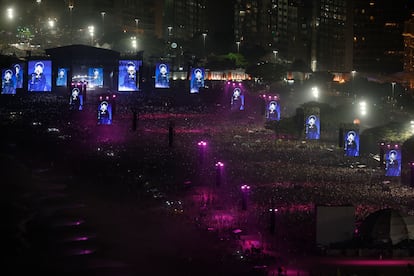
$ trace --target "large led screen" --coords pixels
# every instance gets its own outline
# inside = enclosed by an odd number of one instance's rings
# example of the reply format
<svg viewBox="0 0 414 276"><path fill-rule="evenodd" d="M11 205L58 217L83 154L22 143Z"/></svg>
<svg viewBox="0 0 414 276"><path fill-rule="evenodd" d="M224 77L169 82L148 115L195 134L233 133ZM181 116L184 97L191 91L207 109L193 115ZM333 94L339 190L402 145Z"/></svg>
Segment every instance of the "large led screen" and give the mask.
<svg viewBox="0 0 414 276"><path fill-rule="evenodd" d="M23 88L23 83L24 73L24 64L22 63L20 64L14 64L13 67L13 77L15 88L18 89Z"/></svg>
<svg viewBox="0 0 414 276"><path fill-rule="evenodd" d="M204 81L205 73L204 68L192 68L191 74L190 85L190 93L198 93L200 88L203 88L204 86Z"/></svg>
<svg viewBox="0 0 414 276"><path fill-rule="evenodd" d="M70 103L70 109L75 110L82 110L83 108L83 99L82 88L76 87L72 87L71 91L69 105Z"/></svg>
<svg viewBox="0 0 414 276"><path fill-rule="evenodd" d="M68 71L67 68L58 68L58 71L56 79L56 86L61 87L66 87L67 85L67 75Z"/></svg>
<svg viewBox="0 0 414 276"><path fill-rule="evenodd" d="M34 60L28 62L28 70L29 74L28 85L28 92L50 92L51 88L52 74L51 75L52 62L49 60Z"/></svg>
<svg viewBox="0 0 414 276"><path fill-rule="evenodd" d="M233 91L231 99L231 110L234 111L240 110L244 110L244 95L241 89L237 87L238 88L234 88Z"/></svg>
<svg viewBox="0 0 414 276"><path fill-rule="evenodd" d="M387 149L385 156L386 164L386 170L385 175L388 176L400 176L401 174L401 150L397 148L389 148L391 149Z"/></svg>
<svg viewBox="0 0 414 276"><path fill-rule="evenodd" d="M156 64L155 73L155 88L169 88L169 68L168 64L161 63L157 63L159 64Z"/></svg>
<svg viewBox="0 0 414 276"><path fill-rule="evenodd" d="M141 63L141 61L135 60L119 60L119 64L118 87L118 91L138 91L139 89L139 84L138 80L139 74L139 67Z"/></svg>
<svg viewBox="0 0 414 276"><path fill-rule="evenodd" d="M112 124L112 105L110 100L109 97L103 98L101 97L99 102L98 109L98 117L97 117L99 126L100 125L108 125Z"/></svg>
<svg viewBox="0 0 414 276"><path fill-rule="evenodd" d="M99 67L93 67L95 68L90 68L88 69L89 87L92 88L99 88L103 87L103 68Z"/></svg>
<svg viewBox="0 0 414 276"><path fill-rule="evenodd" d="M320 123L319 116L315 114L310 114L310 115L306 117L306 125L305 129L306 139L313 140L321 139L320 138Z"/></svg>
<svg viewBox="0 0 414 276"><path fill-rule="evenodd" d="M16 94L16 88L13 71L10 69L4 69L6 70L2 70L2 87L1 94L7 94L11 95Z"/></svg>
<svg viewBox="0 0 414 276"><path fill-rule="evenodd" d="M360 146L359 139L359 131L356 129L351 129L353 130L349 130L345 131L344 138L344 148L345 156L354 157L359 156L359 144Z"/></svg>
<svg viewBox="0 0 414 276"><path fill-rule="evenodd" d="M269 121L279 121L280 119L280 106L278 101L274 100L271 100L267 102L266 107L266 119Z"/></svg>

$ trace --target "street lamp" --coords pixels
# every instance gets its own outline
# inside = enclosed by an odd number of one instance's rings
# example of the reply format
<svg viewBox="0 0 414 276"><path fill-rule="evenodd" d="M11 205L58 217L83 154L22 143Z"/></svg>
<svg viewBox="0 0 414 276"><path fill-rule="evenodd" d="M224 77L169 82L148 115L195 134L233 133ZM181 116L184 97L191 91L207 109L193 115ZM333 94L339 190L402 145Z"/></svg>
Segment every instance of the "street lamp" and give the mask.
<svg viewBox="0 0 414 276"><path fill-rule="evenodd" d="M355 92L355 83L354 83L356 72L355 70L352 70L351 73L352 78L352 82L351 87L354 98L356 97Z"/></svg>
<svg viewBox="0 0 414 276"><path fill-rule="evenodd" d="M105 19L104 21L106 13L107 12L103 11L101 12L102 20L102 36L106 35L105 34Z"/></svg>
<svg viewBox="0 0 414 276"><path fill-rule="evenodd" d="M250 190L250 186L248 185L243 185L241 186L242 196L242 210L247 210L247 203L248 197Z"/></svg>
<svg viewBox="0 0 414 276"><path fill-rule="evenodd" d="M223 174L222 170L224 166L224 164L220 161L215 164L216 168L216 186L220 186L222 182L222 174Z"/></svg>
<svg viewBox="0 0 414 276"><path fill-rule="evenodd" d="M70 13L70 40L72 45L73 40L72 35L73 37L72 19L72 11L74 7L73 1L69 1L69 5L68 6Z"/></svg>
<svg viewBox="0 0 414 276"><path fill-rule="evenodd" d="M391 83L392 87L392 100L394 103L395 97L395 88L396 82L393 82Z"/></svg>
<svg viewBox="0 0 414 276"><path fill-rule="evenodd" d="M172 34L172 31L173 27L172 26L168 26L167 30L168 28L168 37L169 39Z"/></svg>
<svg viewBox="0 0 414 276"><path fill-rule="evenodd" d="M135 36L131 37L131 44L133 49L136 50L137 48L137 40Z"/></svg>
<svg viewBox="0 0 414 276"><path fill-rule="evenodd" d="M242 42L238 41L236 42L237 48L237 53L239 53L240 47L240 43Z"/></svg>
<svg viewBox="0 0 414 276"><path fill-rule="evenodd" d="M269 230L271 235L275 234L276 222L276 212L278 212L278 209L273 206L273 203L271 208L269 208L270 219L269 228Z"/></svg>
<svg viewBox="0 0 414 276"><path fill-rule="evenodd" d="M136 24L136 34L138 34L139 30L139 23L140 19L136 18L134 20Z"/></svg>
<svg viewBox="0 0 414 276"><path fill-rule="evenodd" d="M88 26L89 35L91 36L91 45L93 45L93 39L95 30L94 26L90 25L92 26Z"/></svg>
<svg viewBox="0 0 414 276"><path fill-rule="evenodd" d="M361 114L363 116L367 115L367 103L364 101L363 101L359 102L360 115Z"/></svg>
<svg viewBox="0 0 414 276"><path fill-rule="evenodd" d="M55 20L50 18L48 20L48 25L51 29L52 28L55 26Z"/></svg>
<svg viewBox="0 0 414 276"><path fill-rule="evenodd" d="M14 9L12 8L8 8L6 11L7 17L9 20L13 20L14 18Z"/></svg>
<svg viewBox="0 0 414 276"><path fill-rule="evenodd" d="M277 57L278 51L277 50L273 50L274 57L275 59L275 64L277 61Z"/></svg>
<svg viewBox="0 0 414 276"><path fill-rule="evenodd" d="M312 89L312 96L316 99L320 98L319 97L319 89L316 87L312 87L311 91Z"/></svg>
<svg viewBox="0 0 414 276"><path fill-rule="evenodd" d="M205 46L207 33L202 33L203 39L203 46L204 56L205 54Z"/></svg>

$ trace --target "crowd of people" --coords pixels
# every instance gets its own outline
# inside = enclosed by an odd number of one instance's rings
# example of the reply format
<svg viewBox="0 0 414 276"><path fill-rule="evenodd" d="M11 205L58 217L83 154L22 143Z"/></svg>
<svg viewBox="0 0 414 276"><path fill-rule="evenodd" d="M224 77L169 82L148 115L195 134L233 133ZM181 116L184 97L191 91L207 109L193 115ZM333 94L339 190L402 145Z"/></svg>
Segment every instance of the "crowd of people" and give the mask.
<svg viewBox="0 0 414 276"><path fill-rule="evenodd" d="M50 94L40 94L3 101L1 109L2 125L14 124L9 115L17 111L23 122L20 126L33 128L33 122L40 122L43 130L53 126L59 129L56 141L64 139L52 165L77 160L67 169L77 177L85 177L102 184L101 188L111 191L118 189L117 195L130 198L153 197L154 188L168 196L182 200L185 215L202 227L213 229L222 237L241 237L233 234L235 229L241 229L245 234L261 233L261 246L280 255L287 252L294 254L310 254L314 248L315 205L335 206L350 205L355 207L355 222L360 222L376 210L389 207L401 210L408 214L414 214L413 189L400 184L397 178L387 178L377 162L369 156L351 157L344 156L344 150L336 145L336 141L310 141L301 137L279 138L274 131L264 128L264 119L260 110L230 112L229 107L217 105L212 107L204 105L176 106L167 98L154 99L118 97L112 125L101 127L96 124L96 106L89 104L81 111L69 111L67 98ZM242 199L240 187L245 183L251 187L246 210L242 210ZM269 231L269 209L277 209L275 230ZM168 125L174 121L174 141L168 144ZM218 186L216 162L223 162L223 173ZM138 117L136 130L131 128L134 109ZM203 149L197 144L201 139L208 143Z"/></svg>

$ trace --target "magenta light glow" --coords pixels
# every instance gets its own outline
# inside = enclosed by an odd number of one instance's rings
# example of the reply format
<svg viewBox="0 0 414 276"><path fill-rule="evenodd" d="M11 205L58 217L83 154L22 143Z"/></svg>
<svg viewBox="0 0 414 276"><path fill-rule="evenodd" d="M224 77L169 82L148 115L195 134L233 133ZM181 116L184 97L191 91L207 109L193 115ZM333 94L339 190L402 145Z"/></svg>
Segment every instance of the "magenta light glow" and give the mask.
<svg viewBox="0 0 414 276"><path fill-rule="evenodd" d="M222 167L225 165L221 162L217 162L216 165L216 167Z"/></svg>
<svg viewBox="0 0 414 276"><path fill-rule="evenodd" d="M75 250L70 250L65 254L70 255L89 255L94 253L96 251L93 249L73 249Z"/></svg>
<svg viewBox="0 0 414 276"><path fill-rule="evenodd" d="M76 220L62 220L54 222L53 225L57 227L68 226L76 226L80 225L84 223L84 220L80 219Z"/></svg>
<svg viewBox="0 0 414 276"><path fill-rule="evenodd" d="M246 191L250 190L250 186L248 185L242 185L241 188L242 191Z"/></svg>
<svg viewBox="0 0 414 276"><path fill-rule="evenodd" d="M207 142L203 141L198 142L198 145L201 146L205 147L207 144Z"/></svg>
<svg viewBox="0 0 414 276"><path fill-rule="evenodd" d="M85 241L89 240L89 237L85 236L77 236L75 237L68 238L64 241L74 242L79 241Z"/></svg>

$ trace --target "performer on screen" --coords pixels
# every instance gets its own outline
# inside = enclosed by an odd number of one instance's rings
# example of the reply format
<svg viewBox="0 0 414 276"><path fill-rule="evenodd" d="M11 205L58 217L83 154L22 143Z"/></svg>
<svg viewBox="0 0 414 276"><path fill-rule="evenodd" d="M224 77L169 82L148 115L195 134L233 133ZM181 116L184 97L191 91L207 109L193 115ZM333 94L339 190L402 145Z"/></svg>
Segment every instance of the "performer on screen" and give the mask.
<svg viewBox="0 0 414 276"><path fill-rule="evenodd" d="M134 63L132 62L128 62L127 67L127 73L124 77L123 84L124 87L129 89L132 90L137 90L136 79L136 67Z"/></svg>
<svg viewBox="0 0 414 276"><path fill-rule="evenodd" d="M71 93L70 104L71 109L75 109L82 110L83 103L82 96L80 92L79 88L73 88Z"/></svg>
<svg viewBox="0 0 414 276"><path fill-rule="evenodd" d="M279 118L279 112L277 110L277 102L273 101L271 102L270 103L268 109L268 119L273 120L278 120Z"/></svg>
<svg viewBox="0 0 414 276"><path fill-rule="evenodd" d="M162 87L168 87L169 81L168 70L166 65L164 64L160 64L159 67L159 71L156 77L156 84Z"/></svg>
<svg viewBox="0 0 414 276"><path fill-rule="evenodd" d="M29 85L28 90L31 91L48 91L48 85L46 81L46 78L43 72L44 72L44 64L40 61L36 63L34 67L34 71L31 75L31 80L29 81Z"/></svg>
<svg viewBox="0 0 414 276"><path fill-rule="evenodd" d="M65 68L64 70L63 68L59 70L58 75L57 81L56 84L58 86L66 86L66 73Z"/></svg>
<svg viewBox="0 0 414 276"><path fill-rule="evenodd" d="M346 156L358 156L358 146L356 140L356 135L355 131L350 131L347 133L347 137L345 145Z"/></svg>
<svg viewBox="0 0 414 276"><path fill-rule="evenodd" d="M93 75L91 80L91 84L95 87L98 87L102 85L103 81L102 76L100 72L99 68L94 68L93 71Z"/></svg>
<svg viewBox="0 0 414 276"><path fill-rule="evenodd" d="M195 92L200 90L199 89L199 88L204 87L204 78L202 72L202 70L197 68L197 69L194 70L194 78L192 78L191 83L191 91Z"/></svg>
<svg viewBox="0 0 414 276"><path fill-rule="evenodd" d="M388 155L388 159L386 163L386 176L399 176L400 174L400 166L398 160L398 154L396 150L391 150Z"/></svg>
<svg viewBox="0 0 414 276"><path fill-rule="evenodd" d="M4 74L2 82L2 89L1 93L4 94L15 94L15 87L13 79L13 72L9 69L5 71Z"/></svg>
<svg viewBox="0 0 414 276"><path fill-rule="evenodd" d="M319 139L319 135L318 128L316 124L317 119L315 115L310 115L312 116L309 116L307 125L306 130L306 137L309 139Z"/></svg>
<svg viewBox="0 0 414 276"><path fill-rule="evenodd" d="M111 122L111 115L109 109L108 111L108 106L109 106L108 102L104 101L100 104L100 107L98 113L98 119L100 124L110 124Z"/></svg>
<svg viewBox="0 0 414 276"><path fill-rule="evenodd" d="M244 101L243 96L241 92L240 88L235 88L233 91L233 93L231 101L231 110L243 110L244 108Z"/></svg>
<svg viewBox="0 0 414 276"><path fill-rule="evenodd" d="M20 65L19 64L15 64L14 67L14 80L15 88L23 88L23 78Z"/></svg>

